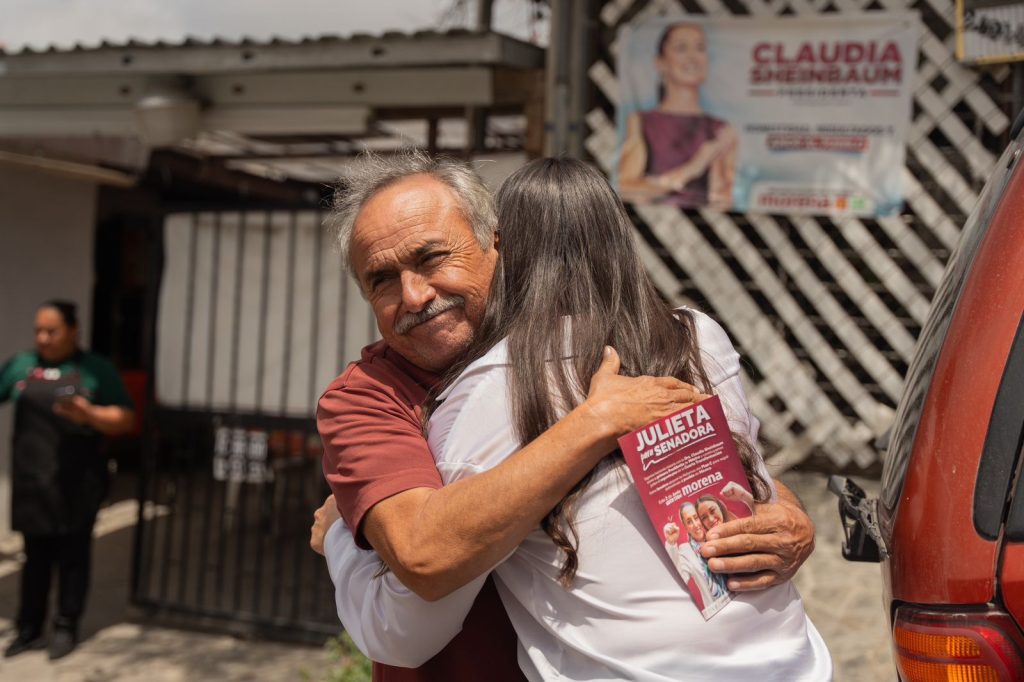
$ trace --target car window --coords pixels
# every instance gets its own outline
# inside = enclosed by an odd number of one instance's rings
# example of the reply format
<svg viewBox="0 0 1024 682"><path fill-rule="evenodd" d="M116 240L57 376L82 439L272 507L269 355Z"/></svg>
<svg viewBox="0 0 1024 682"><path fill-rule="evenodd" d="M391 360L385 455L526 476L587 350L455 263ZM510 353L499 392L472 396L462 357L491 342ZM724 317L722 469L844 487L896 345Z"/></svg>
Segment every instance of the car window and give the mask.
<svg viewBox="0 0 1024 682"><path fill-rule="evenodd" d="M933 299L926 322L918 339L916 349L908 370L883 467L881 501L890 514L895 509L901 493L918 424L934 371L937 358L942 346L971 265L1010 176L1016 154L1020 151L1022 139L1019 135L1017 140L1011 143L997 163L996 170L989 180L962 231L959 243L950 258L938 289Z"/></svg>

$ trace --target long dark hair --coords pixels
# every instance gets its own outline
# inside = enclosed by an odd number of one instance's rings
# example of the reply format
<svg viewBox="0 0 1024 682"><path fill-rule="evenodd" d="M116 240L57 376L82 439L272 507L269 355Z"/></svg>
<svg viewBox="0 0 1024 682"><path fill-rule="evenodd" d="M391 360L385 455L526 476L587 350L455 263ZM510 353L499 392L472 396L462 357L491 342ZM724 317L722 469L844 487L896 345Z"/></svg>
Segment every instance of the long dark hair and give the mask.
<svg viewBox="0 0 1024 682"><path fill-rule="evenodd" d="M603 176L583 162L572 159L543 158L525 165L503 183L496 197L500 241L499 255L486 312L469 351L446 375L436 393L452 382L466 367L505 337L510 361L509 398L516 434L523 445L535 439L558 420L562 410L575 408L587 394L590 379L600 364L604 346L611 345L620 354L622 375L674 376L709 393L712 389L700 359L694 320L687 311L672 311L660 297L647 276L633 240L633 227L622 205ZM573 515L580 496L594 475L591 471L546 517L541 526L566 556L558 579L568 586L578 567L578 539ZM754 454L751 444L739 442L741 456L756 499L763 501L771 494L768 485L752 467ZM570 363L546 362L550 358L571 358ZM429 400L424 418L428 418L435 405ZM571 333L567 334L565 319L571 317Z"/></svg>

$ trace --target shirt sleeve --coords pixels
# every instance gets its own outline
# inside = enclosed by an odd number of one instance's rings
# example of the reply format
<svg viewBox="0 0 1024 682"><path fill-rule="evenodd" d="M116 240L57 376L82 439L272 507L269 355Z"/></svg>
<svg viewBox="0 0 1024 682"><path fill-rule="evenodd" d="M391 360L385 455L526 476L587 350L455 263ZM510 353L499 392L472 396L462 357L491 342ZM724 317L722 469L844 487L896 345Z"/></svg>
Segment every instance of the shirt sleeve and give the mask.
<svg viewBox="0 0 1024 682"><path fill-rule="evenodd" d="M339 619L359 649L372 660L388 665L410 668L418 668L439 652L462 630L463 624L487 576L483 575L440 600L427 602L408 589L390 572L378 575L381 564L377 553L358 548L343 521L339 520L332 525L325 537L324 547L329 572L335 587L335 596Z"/></svg>
<svg viewBox="0 0 1024 682"><path fill-rule="evenodd" d="M13 357L4 362L0 367L0 404L10 399L13 386L15 382L13 368L15 364L15 358Z"/></svg>
<svg viewBox="0 0 1024 682"><path fill-rule="evenodd" d="M714 393L720 397L731 430L744 436L751 445L756 456L753 464L771 488L771 500L775 502L776 494L774 483L765 465L758 443L759 421L751 412L740 375L740 356L722 326L708 315L697 311L690 311L696 323L698 341L703 363Z"/></svg>
<svg viewBox="0 0 1024 682"><path fill-rule="evenodd" d="M320 399L317 412L317 423L324 449L324 475L333 492L339 508L359 547L370 549L361 532L361 525L366 513L377 503L400 492L421 487L436 489L442 487L442 483L418 421L413 413L394 396L372 386L349 386L328 390Z"/></svg>

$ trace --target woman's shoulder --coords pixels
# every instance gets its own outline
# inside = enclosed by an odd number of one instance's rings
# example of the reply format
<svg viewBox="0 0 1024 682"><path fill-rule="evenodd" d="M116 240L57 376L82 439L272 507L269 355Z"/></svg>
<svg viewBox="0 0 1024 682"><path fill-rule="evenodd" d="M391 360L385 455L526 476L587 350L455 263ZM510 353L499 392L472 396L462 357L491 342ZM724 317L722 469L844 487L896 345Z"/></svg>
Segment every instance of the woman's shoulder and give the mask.
<svg viewBox="0 0 1024 682"><path fill-rule="evenodd" d="M720 351L724 350L733 351L734 348L727 332L719 322L706 313L695 308L683 306L675 309L686 314L693 320L696 329L699 348L703 351Z"/></svg>
<svg viewBox="0 0 1024 682"><path fill-rule="evenodd" d="M444 400L455 392L465 392L467 387L476 386L483 377L498 372L502 372L509 362L508 358L507 339L502 339L482 355L467 366L438 396L438 400Z"/></svg>
<svg viewBox="0 0 1024 682"><path fill-rule="evenodd" d="M739 356L727 332L719 322L709 315L697 309L684 306L676 309L689 315L693 321L696 331L697 343L707 375L712 384L716 385L723 381L737 372L739 368Z"/></svg>

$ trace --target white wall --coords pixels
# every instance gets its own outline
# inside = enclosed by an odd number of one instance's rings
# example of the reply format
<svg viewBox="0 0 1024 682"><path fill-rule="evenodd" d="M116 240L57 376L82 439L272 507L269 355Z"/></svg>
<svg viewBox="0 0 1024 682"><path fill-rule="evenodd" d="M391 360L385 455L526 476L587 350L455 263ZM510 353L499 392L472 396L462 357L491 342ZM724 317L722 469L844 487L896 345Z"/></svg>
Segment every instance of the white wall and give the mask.
<svg viewBox="0 0 1024 682"><path fill-rule="evenodd" d="M39 303L51 298L65 298L78 302L82 340L88 343L91 314L96 196L96 185L11 165L0 164L0 363L14 353L31 347L34 313ZM9 531L10 511L10 444L13 409L6 403L0 407L0 534Z"/></svg>

